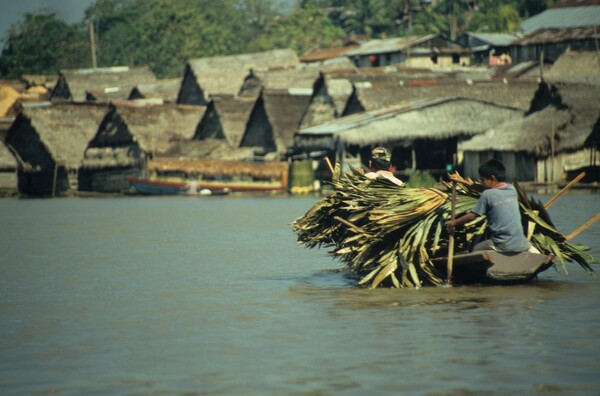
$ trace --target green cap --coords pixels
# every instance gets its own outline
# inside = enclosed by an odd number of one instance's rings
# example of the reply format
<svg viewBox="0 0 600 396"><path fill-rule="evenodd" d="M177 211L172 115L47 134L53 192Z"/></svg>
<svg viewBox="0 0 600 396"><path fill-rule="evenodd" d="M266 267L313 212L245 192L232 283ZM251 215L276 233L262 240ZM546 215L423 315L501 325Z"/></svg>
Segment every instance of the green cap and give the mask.
<svg viewBox="0 0 600 396"><path fill-rule="evenodd" d="M371 154L371 158L377 160L391 161L391 152L387 149L383 147L377 147L372 150Z"/></svg>

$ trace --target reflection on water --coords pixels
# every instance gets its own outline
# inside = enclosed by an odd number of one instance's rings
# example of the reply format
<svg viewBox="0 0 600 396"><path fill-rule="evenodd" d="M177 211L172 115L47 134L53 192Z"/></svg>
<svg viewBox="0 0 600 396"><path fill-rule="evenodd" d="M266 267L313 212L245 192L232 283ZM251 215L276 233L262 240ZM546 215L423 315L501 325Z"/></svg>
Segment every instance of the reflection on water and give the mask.
<svg viewBox="0 0 600 396"><path fill-rule="evenodd" d="M308 210L316 198L212 197L197 199L173 198L84 199L5 201L0 205L0 227L10 231L0 241L0 394L270 394L325 395L404 394L419 395L594 394L600 385L600 309L600 281L570 263L568 276L552 268L528 285L364 290L323 250L310 250L297 246L288 223ZM600 210L598 196L563 197L550 210L557 226L567 234ZM593 254L600 257L598 224L580 236L576 242L589 245ZM577 213L567 213L570 207L581 208Z"/></svg>

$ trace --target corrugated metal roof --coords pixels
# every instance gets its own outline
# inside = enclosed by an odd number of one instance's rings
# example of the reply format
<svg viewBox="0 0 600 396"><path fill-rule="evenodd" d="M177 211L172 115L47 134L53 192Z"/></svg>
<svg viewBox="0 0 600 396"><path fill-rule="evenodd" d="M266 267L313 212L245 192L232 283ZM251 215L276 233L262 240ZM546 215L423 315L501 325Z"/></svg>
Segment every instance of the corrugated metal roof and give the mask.
<svg viewBox="0 0 600 396"><path fill-rule="evenodd" d="M487 33L467 32L467 34L481 41L494 46L509 46L514 40L518 38L518 36L514 34L502 33Z"/></svg>
<svg viewBox="0 0 600 396"><path fill-rule="evenodd" d="M345 56L354 56L376 54L382 53L397 52L437 37L437 35L418 36L410 36L398 38L384 39L378 39L369 41L362 44L357 49L347 52Z"/></svg>
<svg viewBox="0 0 600 396"><path fill-rule="evenodd" d="M600 37L600 19L597 26L591 26L567 28L548 28L540 29L526 35L513 43L515 45L531 45L553 43L568 41L588 40L599 39Z"/></svg>
<svg viewBox="0 0 600 396"><path fill-rule="evenodd" d="M600 24L600 6L588 6L564 8L558 8L548 9L534 16L523 21L521 26L522 30L526 33L532 32L542 28L563 28L570 27L591 26Z"/></svg>

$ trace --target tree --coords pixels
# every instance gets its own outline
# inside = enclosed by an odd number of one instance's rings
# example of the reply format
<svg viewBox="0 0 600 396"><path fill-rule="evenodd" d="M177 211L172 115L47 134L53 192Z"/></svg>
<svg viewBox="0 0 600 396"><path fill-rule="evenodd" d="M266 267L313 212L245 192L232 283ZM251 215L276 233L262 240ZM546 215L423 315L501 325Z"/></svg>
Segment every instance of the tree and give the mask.
<svg viewBox="0 0 600 396"><path fill-rule="evenodd" d="M5 78L19 78L23 73L36 74L56 74L59 69L89 67L91 66L91 58L87 34L84 28L76 25L69 25L58 19L54 13L47 12L39 13L26 13L23 21L13 25L10 29L8 38L0 57L0 77Z"/></svg>
<svg viewBox="0 0 600 396"><path fill-rule="evenodd" d="M325 13L315 6L305 6L307 7L297 9L287 17L276 18L267 28L262 36L258 37L252 44L251 48L258 50L268 50L274 48L290 48L300 54L321 48L338 46L342 44L342 40L345 35L344 31L340 28L335 26Z"/></svg>

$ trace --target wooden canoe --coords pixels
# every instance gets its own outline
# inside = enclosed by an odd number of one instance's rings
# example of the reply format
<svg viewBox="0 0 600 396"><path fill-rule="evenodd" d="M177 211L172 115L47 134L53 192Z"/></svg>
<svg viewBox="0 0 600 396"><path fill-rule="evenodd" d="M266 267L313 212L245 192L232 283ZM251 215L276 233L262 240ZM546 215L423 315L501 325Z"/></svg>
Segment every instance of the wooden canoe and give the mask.
<svg viewBox="0 0 600 396"><path fill-rule="evenodd" d="M511 284L524 283L534 279L536 275L552 266L556 260L555 256L527 252L517 253L502 253L492 250L488 250L455 255L453 261L452 284ZM432 259L435 268L443 274L447 275L447 258Z"/></svg>

